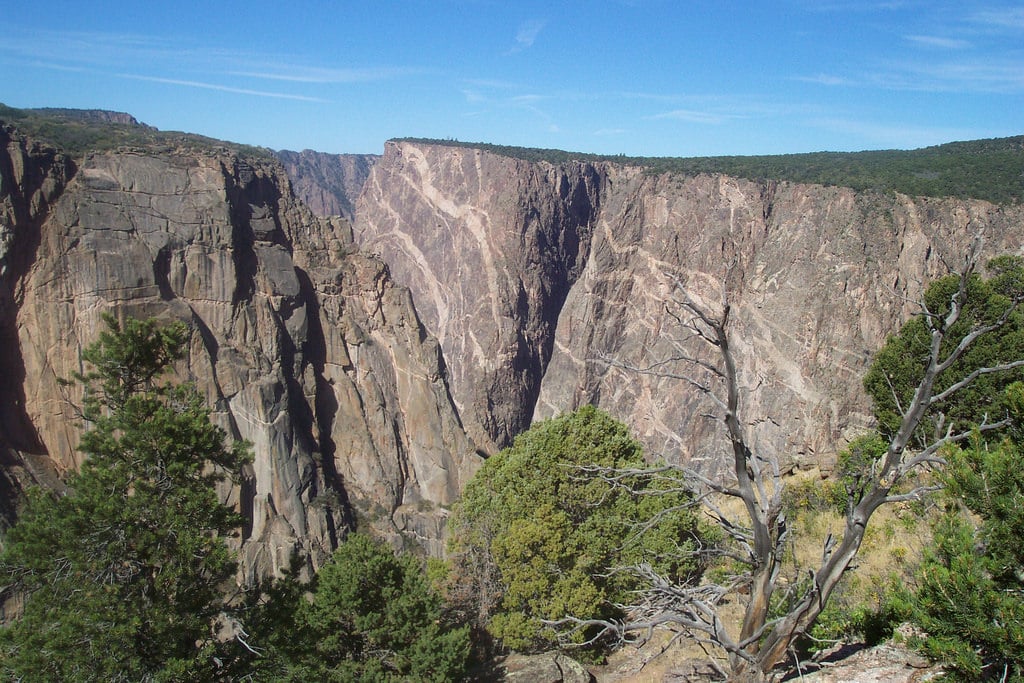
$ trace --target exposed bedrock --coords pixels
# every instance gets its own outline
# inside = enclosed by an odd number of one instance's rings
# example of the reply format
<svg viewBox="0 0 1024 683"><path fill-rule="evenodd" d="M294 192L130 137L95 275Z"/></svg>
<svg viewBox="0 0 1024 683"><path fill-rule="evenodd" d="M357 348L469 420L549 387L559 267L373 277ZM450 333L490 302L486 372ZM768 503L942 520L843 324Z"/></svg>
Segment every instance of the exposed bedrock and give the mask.
<svg viewBox="0 0 1024 683"><path fill-rule="evenodd" d="M561 167L512 160L472 149L390 142L366 184L358 204L355 228L361 248L382 255L398 281L410 286L417 310L430 331L438 337L451 373L452 392L468 431L477 443L492 452L529 426L548 362L551 358L559 314L572 286L585 266L593 226L598 214L602 171L585 163Z"/></svg>
<svg viewBox="0 0 1024 683"><path fill-rule="evenodd" d="M341 216L351 221L354 217L354 204L372 168L380 156L365 154L329 154L306 149L300 152L281 150L274 154L282 162L291 181L295 193L316 216Z"/></svg>
<svg viewBox="0 0 1024 683"><path fill-rule="evenodd" d="M479 460L452 407L438 343L423 330L405 289L394 285L383 262L355 251L347 220L315 218L293 195L282 167L265 159L246 160L224 150L93 153L74 164L9 132L0 149L3 209L0 233L3 296L4 370L21 382L3 384L4 474L8 479L32 472L37 459L64 473L80 464L76 446L82 426L72 407L81 395L57 382L80 369L80 351L97 337L102 312L187 321L193 334L186 364L176 369L180 379L193 380L214 408L214 418L231 436L252 442L254 458L239 487L223 492L248 518L241 545L243 579L278 572L297 549L316 567L355 518L394 538L411 537L439 555L445 510ZM15 490L33 477L10 483Z"/></svg>
<svg viewBox="0 0 1024 683"><path fill-rule="evenodd" d="M637 371L652 367L681 375L692 369L669 358L707 353L687 335L669 301L678 282L693 299L717 312L726 298L745 400L741 417L752 429L755 445L780 456L786 466L827 466L843 441L872 422L859 379L886 336L909 317L926 281L959 266L975 235L984 234L986 254L1020 253L1024 208L950 199L925 199L790 183L756 182L721 176L676 177L610 163L533 163L468 148L405 141L388 143L358 195L354 225L342 217L318 218L296 197L281 165L263 156L245 157L215 145L96 152L73 160L6 127L0 131L0 512L10 521L17 493L30 483L60 487L60 476L80 465L78 392L58 382L80 369L81 350L96 338L103 312L186 321L192 332L188 358L176 370L179 379L195 381L228 434L252 442L255 459L238 486L222 494L247 515L241 547L243 580L276 572L299 550L314 569L353 523L441 554L445 514L485 454L506 445L533 420L593 402L628 423L655 456L698 463L707 473L719 470L726 450L712 407L684 381Z"/></svg>
<svg viewBox="0 0 1024 683"><path fill-rule="evenodd" d="M731 306L731 331L746 397L742 417L752 428L756 445L780 456L785 466L827 466L844 440L871 425L869 406L860 382L874 352L910 314L925 282L961 265L974 236L983 233L986 253L1021 252L1022 209L974 201L918 198L781 182L756 182L720 176L676 177L613 164L529 163L471 149L404 142L390 143L364 189L355 226L356 241L388 262L397 280L409 286L425 326L439 338L453 378L453 396L478 442L502 447L533 418L547 417L586 403L598 404L629 424L654 454L675 461L695 461L708 472L719 468L726 450L719 424L707 417L713 407L684 381L637 372L673 357L708 351L687 337L668 300L677 281L693 299L718 312L725 298ZM661 374L691 372L683 362L658 365Z"/></svg>

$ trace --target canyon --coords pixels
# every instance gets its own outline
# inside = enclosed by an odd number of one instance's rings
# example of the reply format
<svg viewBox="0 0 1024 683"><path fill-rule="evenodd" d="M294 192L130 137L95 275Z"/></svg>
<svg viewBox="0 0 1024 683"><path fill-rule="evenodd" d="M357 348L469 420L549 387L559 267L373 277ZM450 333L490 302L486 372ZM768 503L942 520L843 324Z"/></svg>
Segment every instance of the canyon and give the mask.
<svg viewBox="0 0 1024 683"><path fill-rule="evenodd" d="M728 445L707 401L680 376L693 370L680 358L708 356L671 301L682 293L714 312L729 304L732 338L746 401L742 408L758 449L790 469L829 468L844 442L871 426L870 409L860 381L876 349L911 315L927 281L958 268L979 235L985 256L1020 252L1024 209L972 199L933 198L722 175L659 173L616 161L530 161L470 146L407 140L388 141L381 157L260 152L211 143L120 146L72 155L5 122L0 130L0 419L0 511L9 523L21 491L32 483L55 487L79 464L78 390L59 381L81 370L81 350L96 338L103 313L186 321L192 333L187 361L176 369L178 379L194 381L228 435L251 442L254 458L239 486L221 492L248 520L238 543L243 582L279 573L297 551L315 571L347 528L367 526L395 542L443 554L445 517L477 466L536 420L592 403L627 423L655 459L690 463L712 477L722 473Z"/></svg>

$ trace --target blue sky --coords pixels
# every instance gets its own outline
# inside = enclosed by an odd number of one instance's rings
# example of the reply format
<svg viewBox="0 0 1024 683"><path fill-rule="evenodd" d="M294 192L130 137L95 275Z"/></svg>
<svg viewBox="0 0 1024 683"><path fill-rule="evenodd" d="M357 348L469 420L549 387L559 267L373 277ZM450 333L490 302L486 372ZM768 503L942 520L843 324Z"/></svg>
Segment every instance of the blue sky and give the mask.
<svg viewBox="0 0 1024 683"><path fill-rule="evenodd" d="M0 52L0 102L17 107L74 107L125 110L149 125L278 149L315 149L326 152L379 153L387 138L408 136L457 139L608 154L686 156L913 148L950 141L1024 134L1024 2L919 0L776 0L769 2L654 0L428 0L294 1L58 2L6 2Z"/></svg>

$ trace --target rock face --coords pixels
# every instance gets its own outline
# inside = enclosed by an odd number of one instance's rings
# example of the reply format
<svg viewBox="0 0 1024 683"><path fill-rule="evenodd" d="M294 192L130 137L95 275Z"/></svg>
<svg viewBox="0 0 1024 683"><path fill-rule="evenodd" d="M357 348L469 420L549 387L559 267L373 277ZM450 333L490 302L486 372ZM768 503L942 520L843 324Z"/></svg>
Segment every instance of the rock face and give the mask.
<svg viewBox="0 0 1024 683"><path fill-rule="evenodd" d="M316 567L354 517L389 536L410 535L439 555L444 507L452 502L479 460L452 407L439 347L421 326L406 290L394 284L383 262L355 251L347 221L317 219L294 196L279 164L259 157L246 159L223 149L94 153L75 163L5 127L0 135L0 328L4 335L1 365L7 379L1 393L4 487L17 489L25 480L49 477L37 460L62 473L80 464L75 448L81 427L70 406L81 397L57 382L80 368L80 351L97 337L101 313L184 320L193 332L186 364L177 369L181 379L193 379L215 410L215 419L230 435L253 443L254 461L239 490L224 491L225 498L240 507L247 519L241 546L243 579L277 572L297 549Z"/></svg>
<svg viewBox="0 0 1024 683"><path fill-rule="evenodd" d="M341 216L351 221L354 217L354 205L373 166L380 157L376 155L340 154L329 154L307 150L300 152L283 150L274 153L284 166L293 186L295 193L314 214L322 217Z"/></svg>
<svg viewBox="0 0 1024 683"><path fill-rule="evenodd" d="M398 280L409 285L422 320L439 339L452 374L452 392L468 430L476 442L493 452L529 426L546 367L552 355L559 314L572 286L584 269L592 230L598 218L599 189L605 182L597 168L584 165L561 167L516 161L475 150L392 142L369 178L359 201L355 228L362 246L384 257Z"/></svg>
<svg viewBox="0 0 1024 683"><path fill-rule="evenodd" d="M16 493L31 482L60 487L60 476L79 465L76 393L57 382L80 368L80 351L95 339L103 312L184 320L193 332L187 362L177 369L181 379L195 380L228 434L252 441L255 459L239 489L222 491L248 518L241 546L243 580L276 572L299 549L314 568L353 522L441 554L444 516L484 453L498 450L536 419L593 402L627 422L654 454L718 471L726 447L707 403L685 382L635 370L650 367L679 374L693 370L669 358L707 354L686 332L671 301L677 283L695 300L717 312L728 299L733 343L745 391L743 414L761 448L779 454L788 466L824 465L844 439L871 422L860 379L883 338L909 316L925 282L959 264L976 234L984 232L986 253L1020 252L1024 209L970 201L924 199L717 176L673 177L615 164L525 162L474 149L409 142L390 142L361 189L353 225L342 217L318 218L297 198L279 162L204 143L95 152L74 160L0 125L0 511L10 520ZM342 159L303 152L287 163L320 213L344 215L362 170L341 170Z"/></svg>
<svg viewBox="0 0 1024 683"><path fill-rule="evenodd" d="M29 111L46 115L52 115L71 120L95 123L109 123L155 130L151 127L139 122L136 118L128 113L94 109L90 110L57 108L42 108Z"/></svg>
<svg viewBox="0 0 1024 683"><path fill-rule="evenodd" d="M779 182L755 182L720 176L676 177L613 164L529 163L476 150L402 141L389 143L362 194L354 228L359 244L387 260L397 280L409 286L424 325L438 337L452 375L452 392L467 428L479 443L499 448L530 421L594 402L628 423L654 453L673 461L694 461L710 472L719 468L726 447L718 424L704 416L713 408L684 382L635 371L681 355L708 354L673 316L682 312L670 303L676 281L695 301L719 313L726 298L731 306L731 333L747 401L742 417L753 427L755 444L780 455L787 465L825 464L843 439L870 425L869 405L859 383L873 353L911 312L925 282L960 264L976 234L984 232L986 253L1019 252L1023 210L974 201L923 199ZM668 373L693 372L678 362L657 366Z"/></svg>

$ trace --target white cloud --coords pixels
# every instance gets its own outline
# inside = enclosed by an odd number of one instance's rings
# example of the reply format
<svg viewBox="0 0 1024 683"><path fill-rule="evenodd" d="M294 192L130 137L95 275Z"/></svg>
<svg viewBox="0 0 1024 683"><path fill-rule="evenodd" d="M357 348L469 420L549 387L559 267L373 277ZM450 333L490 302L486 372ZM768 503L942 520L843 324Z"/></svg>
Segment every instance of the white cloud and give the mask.
<svg viewBox="0 0 1024 683"><path fill-rule="evenodd" d="M516 35L516 42L522 48L526 48L531 47L544 27L546 22L537 20L521 23Z"/></svg>
<svg viewBox="0 0 1024 683"><path fill-rule="evenodd" d="M247 78L307 84L335 84L372 82L426 72L422 69L403 67L366 67L362 68L311 66L286 55L263 55L250 51L195 45L171 37L116 33L60 31L47 32L42 35L14 30L0 45L0 54L7 52L49 68L66 70L83 69L102 75L130 64L139 71L151 75L139 76L116 74L121 77L262 96L308 101L322 101L317 97L219 85L213 82L225 78Z"/></svg>
<svg viewBox="0 0 1024 683"><path fill-rule="evenodd" d="M539 20L532 20L521 23L517 31L515 37L515 46L509 50L504 54L511 55L520 52L533 46L537 38L547 23Z"/></svg>
<svg viewBox="0 0 1024 683"><path fill-rule="evenodd" d="M1005 8L981 11L974 14L971 18L975 23L997 28L1006 29L1024 30L1024 8L1018 7L1014 8Z"/></svg>
<svg viewBox="0 0 1024 683"><path fill-rule="evenodd" d="M468 85L484 88L502 90L512 90L521 87L517 84L512 82L493 79L465 79L463 82Z"/></svg>
<svg viewBox="0 0 1024 683"><path fill-rule="evenodd" d="M850 85L854 83L846 78L839 76L828 74L819 74L814 76L798 76L791 79L792 80L828 86L835 86Z"/></svg>
<svg viewBox="0 0 1024 683"><path fill-rule="evenodd" d="M227 71L228 75L253 78L304 83L350 83L379 81L417 73L416 69L383 67L373 68L326 68L284 64L258 70L247 70Z"/></svg>
<svg viewBox="0 0 1024 683"><path fill-rule="evenodd" d="M876 75L878 85L895 89L937 92L977 92L1010 94L1024 92L1024 64L1014 60L991 60L948 61L939 63L903 63L889 72Z"/></svg>
<svg viewBox="0 0 1024 683"><path fill-rule="evenodd" d="M181 86L202 89L261 97L313 102L325 102L319 98L293 94L255 90L204 82L124 73L114 74L119 78Z"/></svg>
<svg viewBox="0 0 1024 683"><path fill-rule="evenodd" d="M904 38L911 42L922 46L946 49L962 49L971 47L971 43L965 40L924 35L908 35Z"/></svg>
<svg viewBox="0 0 1024 683"><path fill-rule="evenodd" d="M914 92L1016 94L1024 92L1024 63L1010 58L969 58L938 61L921 61L905 60L874 64L861 70L855 77L825 75L792 77L793 80L830 86L844 86Z"/></svg>
<svg viewBox="0 0 1024 683"><path fill-rule="evenodd" d="M733 120L745 117L735 114L731 114L719 112L694 110L688 109L677 109L647 117L650 120L675 120L693 123L718 125Z"/></svg>
<svg viewBox="0 0 1024 683"><path fill-rule="evenodd" d="M848 135L855 135L864 139L866 144L874 148L914 148L944 143L953 140L966 140L991 136L988 131L982 131L963 128L941 127L926 127L903 124L879 123L841 118L820 118L807 121L809 125Z"/></svg>

